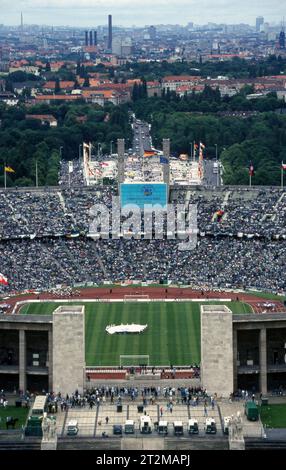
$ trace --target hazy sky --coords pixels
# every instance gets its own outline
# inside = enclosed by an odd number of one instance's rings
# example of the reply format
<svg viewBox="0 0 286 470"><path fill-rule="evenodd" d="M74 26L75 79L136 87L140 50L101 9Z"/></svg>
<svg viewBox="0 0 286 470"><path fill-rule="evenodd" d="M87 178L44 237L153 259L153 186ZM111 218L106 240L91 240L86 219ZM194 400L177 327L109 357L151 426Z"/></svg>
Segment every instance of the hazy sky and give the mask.
<svg viewBox="0 0 286 470"><path fill-rule="evenodd" d="M95 26L107 23L106 17L109 13L113 15L113 24L127 26L136 25L141 26L147 24L185 24L192 21L198 24L204 24L208 22L227 23L238 23L243 22L251 24L255 24L255 18L260 15L264 16L266 21L279 23L286 12L285 0L13 0L0 0L0 23L14 25L20 23L20 12L23 11L25 24L34 24L64 25L81 26Z"/></svg>

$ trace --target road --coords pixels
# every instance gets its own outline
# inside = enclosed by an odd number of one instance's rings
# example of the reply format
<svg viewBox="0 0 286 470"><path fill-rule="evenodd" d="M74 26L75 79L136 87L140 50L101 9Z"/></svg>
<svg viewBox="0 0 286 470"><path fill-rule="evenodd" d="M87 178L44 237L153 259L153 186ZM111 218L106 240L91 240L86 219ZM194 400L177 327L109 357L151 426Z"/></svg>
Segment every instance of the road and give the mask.
<svg viewBox="0 0 286 470"><path fill-rule="evenodd" d="M149 150L151 150L152 143L149 126L148 124L137 119L134 119L133 126L134 133L133 146L133 152L139 156L143 157L144 153L144 151Z"/></svg>

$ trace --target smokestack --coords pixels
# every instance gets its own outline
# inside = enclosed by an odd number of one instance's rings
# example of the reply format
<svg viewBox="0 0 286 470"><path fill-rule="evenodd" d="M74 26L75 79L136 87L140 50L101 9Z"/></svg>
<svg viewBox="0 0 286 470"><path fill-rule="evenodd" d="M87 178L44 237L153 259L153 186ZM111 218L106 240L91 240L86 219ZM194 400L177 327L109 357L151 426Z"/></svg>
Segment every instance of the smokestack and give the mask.
<svg viewBox="0 0 286 470"><path fill-rule="evenodd" d="M94 31L94 46L97 46L97 31Z"/></svg>
<svg viewBox="0 0 286 470"><path fill-rule="evenodd" d="M91 30L89 34L90 38L90 46L93 46L93 33Z"/></svg>
<svg viewBox="0 0 286 470"><path fill-rule="evenodd" d="M85 45L87 48L89 44L88 31L85 31Z"/></svg>
<svg viewBox="0 0 286 470"><path fill-rule="evenodd" d="M112 50L112 15L108 15L108 49L111 50Z"/></svg>

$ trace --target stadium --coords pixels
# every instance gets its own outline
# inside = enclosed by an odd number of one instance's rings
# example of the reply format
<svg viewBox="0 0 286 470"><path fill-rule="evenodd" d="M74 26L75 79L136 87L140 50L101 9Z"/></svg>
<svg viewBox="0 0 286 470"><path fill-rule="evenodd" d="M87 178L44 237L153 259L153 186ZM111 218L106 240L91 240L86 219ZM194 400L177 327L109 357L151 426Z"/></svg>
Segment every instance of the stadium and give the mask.
<svg viewBox="0 0 286 470"><path fill-rule="evenodd" d="M83 162L74 163L72 175L63 163L60 187L54 188L32 188L0 191L0 296L0 387L11 392L16 390L50 394L54 402L56 394L72 396L75 404L79 393L92 403L90 388L102 395L102 387L118 387L129 399L140 389L153 397L160 384L172 388L174 382L209 396L218 395L222 400L246 390L254 394L286 390L285 341L286 324L285 307L285 251L286 237L284 188L250 187L229 187L222 184L222 175L213 171L213 162L204 161L202 148L198 161L191 161L187 179L196 174L196 179L182 183L182 175L178 176L179 185L172 176L179 170L171 162L169 139L163 141L163 152L149 151L143 146L141 158L125 154L124 141L118 139L117 170L108 176L117 178L117 184L104 185L96 176L96 162L92 162L90 145L84 144ZM92 417L92 425L82 424L83 435L100 436L103 428L98 413ZM190 212L195 204L197 213L195 249L181 249L181 243L194 234ZM152 206L159 203L163 213L159 219L141 211L150 201ZM171 226L163 210L169 204L173 204L176 221ZM67 410L66 419L60 424L63 437L67 418L85 421L76 412ZM113 205L115 197L119 198L119 225L114 228L113 221L118 215ZM137 202L140 217L130 216L130 205ZM98 206L112 212L112 224L104 211L98 211ZM253 435L261 437L261 428L256 428ZM182 409L176 418L187 419ZM111 407L108 414L113 416L115 410ZM127 407L127 418L133 414ZM203 407L198 416L203 419Z"/></svg>

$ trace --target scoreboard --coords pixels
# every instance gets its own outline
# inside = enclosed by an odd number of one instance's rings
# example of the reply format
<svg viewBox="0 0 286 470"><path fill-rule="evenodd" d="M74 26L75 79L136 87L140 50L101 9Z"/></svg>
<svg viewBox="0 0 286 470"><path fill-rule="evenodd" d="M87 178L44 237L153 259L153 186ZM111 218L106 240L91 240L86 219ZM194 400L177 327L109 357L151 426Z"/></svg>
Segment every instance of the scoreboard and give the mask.
<svg viewBox="0 0 286 470"><path fill-rule="evenodd" d="M144 209L144 205L159 205L163 208L166 208L167 204L167 185L164 183L121 183L121 189L120 193L121 197L121 207L124 208L125 206L130 204L137 205L140 209Z"/></svg>

